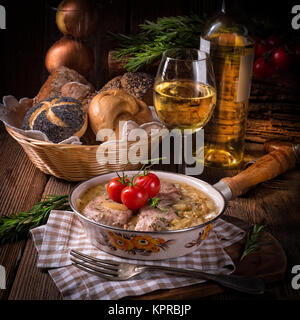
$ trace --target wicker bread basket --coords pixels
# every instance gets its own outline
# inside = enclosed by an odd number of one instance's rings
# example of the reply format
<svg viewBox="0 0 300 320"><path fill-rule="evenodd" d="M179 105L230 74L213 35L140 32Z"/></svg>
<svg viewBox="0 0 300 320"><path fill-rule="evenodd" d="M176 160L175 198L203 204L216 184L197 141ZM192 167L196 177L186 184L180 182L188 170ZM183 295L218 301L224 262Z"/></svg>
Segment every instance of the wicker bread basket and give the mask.
<svg viewBox="0 0 300 320"><path fill-rule="evenodd" d="M113 155L116 160L114 164L107 163L109 164L101 165L97 160L96 155L99 145L83 145L61 144L56 144L33 139L26 137L13 129L12 127L6 125L6 130L22 147L35 166L43 172L68 181L82 181L98 175L116 171L127 170L136 170L141 167L140 163L136 164L128 163L127 158L127 151L133 143L128 142L127 150L121 149ZM148 148L145 148L148 152L143 155L141 155L143 159L147 160L150 153L151 141L149 138Z"/></svg>

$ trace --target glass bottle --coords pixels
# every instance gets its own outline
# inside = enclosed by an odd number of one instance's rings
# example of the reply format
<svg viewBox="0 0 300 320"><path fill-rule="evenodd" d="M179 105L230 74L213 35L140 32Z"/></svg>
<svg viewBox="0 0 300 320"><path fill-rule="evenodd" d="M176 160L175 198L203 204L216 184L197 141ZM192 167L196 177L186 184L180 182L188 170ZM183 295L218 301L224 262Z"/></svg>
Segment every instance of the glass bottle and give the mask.
<svg viewBox="0 0 300 320"><path fill-rule="evenodd" d="M247 28L244 26L235 22L225 11L224 1L222 11L207 24L200 42L200 49L210 53L214 69L216 79L217 101L213 117L204 129L205 149L205 166L227 168L237 168L243 159L248 103L250 94L254 52L254 41L249 37Z"/></svg>

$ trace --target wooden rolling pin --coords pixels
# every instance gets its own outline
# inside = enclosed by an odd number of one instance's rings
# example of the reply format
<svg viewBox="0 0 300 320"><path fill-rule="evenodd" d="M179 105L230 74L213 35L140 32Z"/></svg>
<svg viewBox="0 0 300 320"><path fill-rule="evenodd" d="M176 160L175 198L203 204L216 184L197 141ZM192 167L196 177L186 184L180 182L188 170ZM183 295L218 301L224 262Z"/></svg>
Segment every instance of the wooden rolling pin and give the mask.
<svg viewBox="0 0 300 320"><path fill-rule="evenodd" d="M265 143L265 149L270 152L257 160L250 166L245 170L233 177L228 177L221 179L221 183L225 183L231 190L231 199L233 199L240 195L245 193L249 189L254 186L258 184L271 179L293 168L295 168L297 160L299 156L300 145L292 146L291 144L279 143L275 143Z"/></svg>

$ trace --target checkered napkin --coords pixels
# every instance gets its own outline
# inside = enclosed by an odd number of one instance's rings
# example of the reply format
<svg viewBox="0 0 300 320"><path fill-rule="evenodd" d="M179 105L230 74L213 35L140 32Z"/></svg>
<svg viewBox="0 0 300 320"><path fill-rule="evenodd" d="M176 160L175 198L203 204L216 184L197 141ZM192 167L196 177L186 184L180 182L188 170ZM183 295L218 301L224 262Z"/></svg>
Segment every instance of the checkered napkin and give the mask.
<svg viewBox="0 0 300 320"><path fill-rule="evenodd" d="M111 259L122 262L128 260L112 256L93 247L87 238L80 221L76 215L68 211L52 211L46 225L31 230L32 237L38 252L38 259L37 266L47 270L65 299L84 299L91 300L95 299L114 300L129 296L136 296L160 289L168 289L187 286L203 282L205 280L168 275L160 271L146 272L126 281L108 281L80 270L71 264L69 252L74 249L101 259ZM130 259L129 263L157 265L203 270L214 273L222 273L227 274L232 273L235 269L233 261L224 249L243 238L245 234L243 230L219 218L214 224L213 228L199 249L188 255L182 257L157 261L139 261Z"/></svg>

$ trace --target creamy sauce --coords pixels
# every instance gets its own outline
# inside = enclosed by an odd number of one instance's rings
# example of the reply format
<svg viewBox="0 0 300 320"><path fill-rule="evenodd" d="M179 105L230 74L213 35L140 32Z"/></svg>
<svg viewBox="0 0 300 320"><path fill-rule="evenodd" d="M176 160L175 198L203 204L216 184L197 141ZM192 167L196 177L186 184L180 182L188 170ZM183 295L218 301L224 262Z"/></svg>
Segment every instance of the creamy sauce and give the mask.
<svg viewBox="0 0 300 320"><path fill-rule="evenodd" d="M155 228L155 231L162 230L175 230L182 229L202 224L212 219L217 216L218 210L213 200L204 192L185 183L180 183L161 179L161 184L166 183L170 183L174 184L177 190L181 195L181 197L177 197L171 201L165 200L162 195L156 208L156 216L161 213L160 219L164 219L164 217L168 217L170 219L164 223L166 224L161 224ZM88 188L77 201L77 207L82 214L88 204L96 198L104 195L108 198L106 190L106 186L107 182ZM135 229L139 218L139 211L131 216L128 222L124 225L123 229L144 231L140 229ZM112 203L112 207L118 209L114 204L122 206L122 204L118 204L109 199ZM92 219L99 222L101 222L98 219ZM160 193L156 196L160 198ZM164 212L169 214L164 216Z"/></svg>

